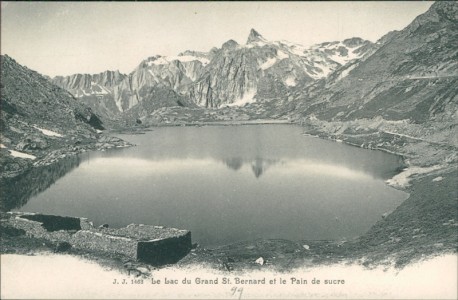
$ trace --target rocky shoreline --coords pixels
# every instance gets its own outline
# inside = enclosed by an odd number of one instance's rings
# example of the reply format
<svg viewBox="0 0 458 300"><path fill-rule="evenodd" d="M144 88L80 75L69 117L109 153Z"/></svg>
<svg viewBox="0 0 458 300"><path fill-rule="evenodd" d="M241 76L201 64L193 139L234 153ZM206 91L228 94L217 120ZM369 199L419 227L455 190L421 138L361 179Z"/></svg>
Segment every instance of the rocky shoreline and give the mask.
<svg viewBox="0 0 458 300"><path fill-rule="evenodd" d="M354 241L341 243L330 247L331 252L340 253L340 259L351 257L359 259L364 265L389 264L395 263L396 267L402 267L412 262L427 257L447 253L456 253L458 249L458 237L456 233L458 225L458 192L455 185L458 180L457 157L457 149L453 139L446 141L443 136L441 141L429 141L424 128L419 129L416 125L403 122L391 122L378 118L368 121L364 120L357 122L328 122L314 120L305 125L307 134L340 142L367 149L383 151L402 156L405 162L405 168L398 174L385 182L393 187L409 193L409 197L397 208L389 214L381 216L381 220L372 226L370 230ZM417 133L419 137L396 133L396 129ZM429 139L436 138L430 134Z"/></svg>
<svg viewBox="0 0 458 300"><path fill-rule="evenodd" d="M6 146L2 147L1 151L4 152L2 164L2 171L0 176L0 180L4 178L12 178L21 175L35 167L47 166L69 157L75 156L81 153L89 151L104 151L113 148L120 148L133 146L133 145L116 137L104 135L100 135L97 137L88 137L87 141L75 140L72 139L72 143L66 144L59 147L53 147L53 149L36 147L32 151L28 150L26 154L31 155L33 154L34 159L27 159L17 158L10 155L6 155L7 151L12 152ZM36 144L36 140L28 138L28 144ZM23 148L30 148L27 143Z"/></svg>
<svg viewBox="0 0 458 300"><path fill-rule="evenodd" d="M178 266L198 264L225 271L258 269L267 267L277 271L286 271L306 265L317 265L341 262L355 262L368 267L373 267L381 264L399 267L403 267L412 262L431 256L447 253L456 253L458 243L456 233L458 218L456 214L457 194L455 183L458 178L453 147L447 146L448 151L438 152L442 155L436 157L432 165L429 157L420 158L409 150L412 145L394 135L371 132L361 135L336 133L329 130L324 131L322 127L305 124L305 134L340 141L360 147L391 152L406 157L408 169L418 167L420 171L404 174L411 180L399 185L391 184L396 188L406 191L411 195L391 214L384 216L365 234L354 240L330 241L311 241L259 240L238 243L211 249L196 247L188 255L178 262ZM2 228L2 248L0 253L28 253L38 251L56 251L58 244L38 241L34 238L20 235L14 230ZM123 255L76 249L66 249L69 253L85 256L127 272L134 266L143 264ZM102 150L110 147L125 146L119 139L104 138L95 148ZM8 218L7 214L2 214L2 225ZM442 166L440 168L426 169L434 164ZM377 137L371 141L367 139L367 135ZM445 156L450 159L446 164L442 163ZM425 147L433 148L438 146L429 144ZM148 130L152 129L142 128L135 131ZM422 149L423 153L432 149ZM428 170L422 174L422 168ZM44 158L43 162L51 161Z"/></svg>

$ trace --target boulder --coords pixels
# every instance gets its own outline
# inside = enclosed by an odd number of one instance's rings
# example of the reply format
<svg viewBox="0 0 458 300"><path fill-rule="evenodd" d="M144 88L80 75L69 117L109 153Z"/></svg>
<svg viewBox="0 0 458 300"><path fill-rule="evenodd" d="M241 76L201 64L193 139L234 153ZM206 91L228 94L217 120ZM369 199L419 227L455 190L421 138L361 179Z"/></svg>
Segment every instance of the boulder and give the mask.
<svg viewBox="0 0 458 300"><path fill-rule="evenodd" d="M30 150L39 150L48 148L48 144L45 139L33 136L27 136L27 137L23 139L16 145L15 149L19 151Z"/></svg>
<svg viewBox="0 0 458 300"><path fill-rule="evenodd" d="M70 243L66 242L58 242L55 248L55 252L58 253L65 252L71 249L72 245Z"/></svg>

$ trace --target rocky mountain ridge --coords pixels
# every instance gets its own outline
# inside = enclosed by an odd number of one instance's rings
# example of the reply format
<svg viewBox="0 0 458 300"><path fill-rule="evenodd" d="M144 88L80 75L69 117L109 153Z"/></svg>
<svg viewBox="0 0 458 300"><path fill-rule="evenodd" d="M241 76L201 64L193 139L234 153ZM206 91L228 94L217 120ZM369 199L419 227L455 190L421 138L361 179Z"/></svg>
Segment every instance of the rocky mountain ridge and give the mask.
<svg viewBox="0 0 458 300"><path fill-rule="evenodd" d="M78 97L101 115L110 118L125 113L130 116L143 117L162 107L175 106L218 108L225 106L240 106L257 101L257 99L284 94L286 90L300 83L306 84L327 76L333 71L352 60L364 57L373 52L377 45L359 38L348 39L341 42L324 43L307 48L300 45L284 41L270 42L252 28L245 45L240 45L231 39L218 48L214 48L208 52L186 51L172 57L156 55L143 60L136 69L128 75L111 76L116 80L98 80L98 75L91 76L78 74L70 76L53 78L52 82ZM163 95L173 95L172 100ZM138 105L144 109L133 108ZM143 113L134 114L135 110ZM104 73L112 74L111 70Z"/></svg>
<svg viewBox="0 0 458 300"><path fill-rule="evenodd" d="M125 74L122 74L118 71L106 71L101 73L92 75L90 74L77 74L65 77L61 76L57 76L52 79L53 83L69 91L73 95L77 98L81 98L85 96L95 95L98 96L107 94L111 92L108 88L112 88L120 83L126 76Z"/></svg>
<svg viewBox="0 0 458 300"><path fill-rule="evenodd" d="M204 74L193 85L190 90L191 99L202 107L217 108L223 106L243 105L255 102L258 98L275 97L283 94L292 87L302 83L308 84L316 80L327 77L330 73L354 59L361 58L373 50L373 43L357 38L350 39L340 42L324 43L307 48L300 45L284 41L278 41L270 42L257 32L252 29L245 45L238 45L235 41L228 45L224 44L220 51L216 52L215 57L205 70Z"/></svg>
<svg viewBox="0 0 458 300"><path fill-rule="evenodd" d="M60 87L66 90L83 103L90 107L94 111L100 115L112 118L115 116L117 108L113 100L113 95L115 86L119 85L127 75L123 74L118 71L107 71L97 74L76 74L69 76L58 76L51 79L51 82Z"/></svg>

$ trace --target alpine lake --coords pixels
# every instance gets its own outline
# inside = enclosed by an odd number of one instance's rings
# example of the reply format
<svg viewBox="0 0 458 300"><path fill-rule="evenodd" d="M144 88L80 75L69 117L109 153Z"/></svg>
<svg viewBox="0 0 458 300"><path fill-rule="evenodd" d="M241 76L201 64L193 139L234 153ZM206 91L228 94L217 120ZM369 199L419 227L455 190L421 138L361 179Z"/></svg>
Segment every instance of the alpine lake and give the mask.
<svg viewBox="0 0 458 300"><path fill-rule="evenodd" d="M191 230L193 241L207 247L211 247L249 240L262 239L311 240L349 239L363 234L387 212L392 211L408 197L407 193L389 187L384 181L397 173L402 165L402 158L385 152L369 150L304 135L302 126L270 124L260 125L181 127L155 127L143 134L116 134L136 147L112 149L102 152L85 152L70 163L64 160L58 163L67 165L44 169L34 176L36 182L52 177L35 191L23 193L21 206L14 210L69 216L86 217L97 226L106 223L111 227L122 227L132 223L158 225Z"/></svg>

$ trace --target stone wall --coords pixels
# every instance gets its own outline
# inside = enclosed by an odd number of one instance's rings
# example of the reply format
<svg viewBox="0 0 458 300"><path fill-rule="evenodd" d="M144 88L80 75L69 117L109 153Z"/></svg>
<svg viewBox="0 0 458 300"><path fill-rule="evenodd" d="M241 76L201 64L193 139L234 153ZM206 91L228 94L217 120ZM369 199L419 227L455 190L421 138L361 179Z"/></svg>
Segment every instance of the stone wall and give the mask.
<svg viewBox="0 0 458 300"><path fill-rule="evenodd" d="M27 235L32 236L38 238L43 238L51 241L60 242L69 242L71 238L73 232L66 230L48 231L43 225L43 223L26 218L30 216L32 217L37 215L35 214L26 214L14 213L9 220L10 225L18 229L21 229L25 231Z"/></svg>
<svg viewBox="0 0 458 300"><path fill-rule="evenodd" d="M94 228L93 224L85 218L68 217L18 212L10 212L10 217L8 223L15 228L24 230L27 235L39 238L43 238L55 242L66 242L76 248L94 251L99 251L116 254L121 254L156 266L175 263L188 254L191 249L192 244L190 231L164 227L139 224L131 224L122 228Z"/></svg>
<svg viewBox="0 0 458 300"><path fill-rule="evenodd" d="M133 239L106 234L99 232L90 231L86 230L80 230L71 237L70 244L77 248L122 254L137 259L137 241L133 240Z"/></svg>

